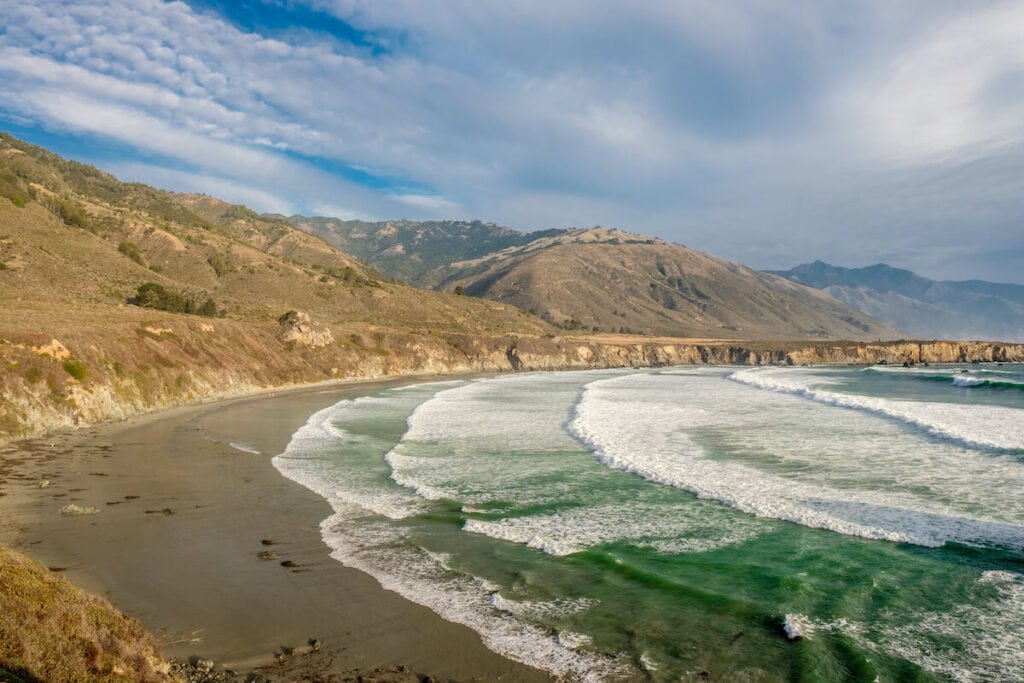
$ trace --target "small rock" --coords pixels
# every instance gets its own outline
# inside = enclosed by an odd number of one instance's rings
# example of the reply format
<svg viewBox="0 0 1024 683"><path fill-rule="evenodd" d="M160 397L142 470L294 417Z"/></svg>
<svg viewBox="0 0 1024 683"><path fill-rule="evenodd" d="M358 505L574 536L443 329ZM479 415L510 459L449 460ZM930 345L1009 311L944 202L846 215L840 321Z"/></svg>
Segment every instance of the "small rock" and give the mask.
<svg viewBox="0 0 1024 683"><path fill-rule="evenodd" d="M48 487L50 485L50 481L46 479L44 479L39 482L39 487L40 489L44 489Z"/></svg>
<svg viewBox="0 0 1024 683"><path fill-rule="evenodd" d="M264 539L261 541L262 545L267 546L275 545L276 543L277 542L271 539Z"/></svg>
<svg viewBox="0 0 1024 683"><path fill-rule="evenodd" d="M258 559L266 561L278 559L277 553L270 551L262 551L257 554Z"/></svg>
<svg viewBox="0 0 1024 683"><path fill-rule="evenodd" d="M197 659L193 666L196 669L208 673L212 671L215 665L213 661L208 659Z"/></svg>
<svg viewBox="0 0 1024 683"><path fill-rule="evenodd" d="M311 638L308 642L309 646L315 651L319 651L322 646L322 642L315 638Z"/></svg>
<svg viewBox="0 0 1024 683"><path fill-rule="evenodd" d="M87 506L82 507L72 503L60 508L60 514L68 516L89 515L97 514L101 511L98 508Z"/></svg>

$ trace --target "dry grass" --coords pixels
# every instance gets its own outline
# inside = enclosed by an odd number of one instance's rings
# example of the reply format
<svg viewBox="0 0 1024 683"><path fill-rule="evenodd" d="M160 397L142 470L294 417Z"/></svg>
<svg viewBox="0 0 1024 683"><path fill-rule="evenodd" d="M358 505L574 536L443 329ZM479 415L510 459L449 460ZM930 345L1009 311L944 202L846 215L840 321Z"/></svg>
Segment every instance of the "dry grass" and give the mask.
<svg viewBox="0 0 1024 683"><path fill-rule="evenodd" d="M172 681L154 640L137 621L122 614L101 598L88 594L52 573L41 565L0 545L0 681L6 671L14 680L75 682L98 681L151 682Z"/></svg>
<svg viewBox="0 0 1024 683"><path fill-rule="evenodd" d="M553 323L604 332L632 332L667 336L727 339L893 339L897 332L812 289L678 245L617 231L599 228L546 238L465 264L444 286L450 291L459 286L472 295L490 298L530 310Z"/></svg>

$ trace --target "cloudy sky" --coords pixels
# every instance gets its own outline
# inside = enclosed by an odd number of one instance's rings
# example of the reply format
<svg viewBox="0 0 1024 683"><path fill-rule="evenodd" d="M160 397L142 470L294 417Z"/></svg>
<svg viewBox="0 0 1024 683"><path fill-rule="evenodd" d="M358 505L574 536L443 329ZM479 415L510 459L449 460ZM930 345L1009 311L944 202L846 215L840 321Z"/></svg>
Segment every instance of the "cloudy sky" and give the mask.
<svg viewBox="0 0 1024 683"><path fill-rule="evenodd" d="M936 278L1024 282L1024 2L756 0L324 0L90 1L0 0L0 129L119 175L174 190L203 192L264 211L372 219L478 218L524 229L603 225L657 236L761 268L784 268L817 258L848 267L885 261Z"/></svg>

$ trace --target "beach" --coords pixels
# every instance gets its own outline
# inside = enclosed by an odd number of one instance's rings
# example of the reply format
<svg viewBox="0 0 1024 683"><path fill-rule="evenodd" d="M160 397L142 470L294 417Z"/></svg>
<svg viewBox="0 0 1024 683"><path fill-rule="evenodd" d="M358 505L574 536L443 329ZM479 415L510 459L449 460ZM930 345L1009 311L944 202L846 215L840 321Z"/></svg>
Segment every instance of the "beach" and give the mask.
<svg viewBox="0 0 1024 683"><path fill-rule="evenodd" d="M159 638L165 656L181 659L198 656L239 672L274 662L274 655L318 641L319 650L310 657L310 665L333 672L395 667L440 679L549 681L547 674L508 660L488 650L473 630L445 621L426 608L386 591L371 577L331 559L318 525L332 512L324 499L280 475L270 462L309 415L344 398L356 396L384 383L322 385L170 410L0 447L0 540L48 566L81 587L108 598L118 608L139 620Z"/></svg>

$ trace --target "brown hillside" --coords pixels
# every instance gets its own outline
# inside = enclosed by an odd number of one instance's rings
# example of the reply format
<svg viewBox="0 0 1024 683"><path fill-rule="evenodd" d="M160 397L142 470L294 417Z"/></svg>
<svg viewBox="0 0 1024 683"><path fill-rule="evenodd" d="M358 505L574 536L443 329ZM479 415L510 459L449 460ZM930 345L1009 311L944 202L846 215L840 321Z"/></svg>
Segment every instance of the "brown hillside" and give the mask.
<svg viewBox="0 0 1024 683"><path fill-rule="evenodd" d="M603 228L594 228L536 240L522 247L512 247L480 259L453 264L454 274L443 285L448 291L460 286L473 296L485 297L535 311L541 318L566 327L690 337L745 339L843 338L858 339L886 339L899 337L898 332L817 291L747 267L657 239Z"/></svg>
<svg viewBox="0 0 1024 683"><path fill-rule="evenodd" d="M141 624L117 611L104 599L86 593L27 557L0 545L0 681L98 681L148 683L176 681L169 674L169 666L162 658L154 638L145 631Z"/></svg>

